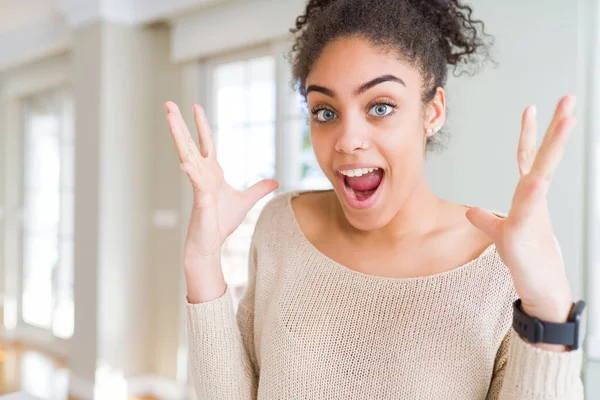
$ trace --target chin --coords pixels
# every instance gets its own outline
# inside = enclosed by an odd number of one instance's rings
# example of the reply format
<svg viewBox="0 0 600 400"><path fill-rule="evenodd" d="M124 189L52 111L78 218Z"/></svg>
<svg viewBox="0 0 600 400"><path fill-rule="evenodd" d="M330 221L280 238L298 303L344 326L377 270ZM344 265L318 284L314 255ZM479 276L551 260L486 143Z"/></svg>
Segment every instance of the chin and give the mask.
<svg viewBox="0 0 600 400"><path fill-rule="evenodd" d="M362 216L358 217L353 215L350 215L344 211L346 218L351 226L357 230L364 232L376 231L384 228L387 224L387 222L379 216L375 216L369 217Z"/></svg>
<svg viewBox="0 0 600 400"><path fill-rule="evenodd" d="M344 184L342 179L342 185L338 184L334 185L335 192L346 219L355 229L362 231L372 231L380 229L384 227L388 224L390 219L385 217L385 205L390 203L385 201L386 194L389 193L384 179L373 194L364 200L357 200Z"/></svg>

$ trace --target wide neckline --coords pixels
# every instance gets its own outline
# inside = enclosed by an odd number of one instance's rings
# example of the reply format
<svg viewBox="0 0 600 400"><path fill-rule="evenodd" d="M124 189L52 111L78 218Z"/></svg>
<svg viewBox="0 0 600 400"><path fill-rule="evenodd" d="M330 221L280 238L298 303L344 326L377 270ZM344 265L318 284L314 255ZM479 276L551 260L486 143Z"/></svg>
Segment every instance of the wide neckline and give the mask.
<svg viewBox="0 0 600 400"><path fill-rule="evenodd" d="M475 258L468 262L449 270L429 275L410 277L389 277L369 274L355 270L334 260L322 252L307 238L298 221L292 206L292 199L304 193L329 191L331 190L295 190L285 193L285 205L288 214L292 222L294 232L305 248L310 253L316 258L323 260L323 263L344 273L365 279L390 282L413 282L434 280L438 279L451 277L468 271L479 263L490 254L496 252L495 243L491 244L487 247Z"/></svg>

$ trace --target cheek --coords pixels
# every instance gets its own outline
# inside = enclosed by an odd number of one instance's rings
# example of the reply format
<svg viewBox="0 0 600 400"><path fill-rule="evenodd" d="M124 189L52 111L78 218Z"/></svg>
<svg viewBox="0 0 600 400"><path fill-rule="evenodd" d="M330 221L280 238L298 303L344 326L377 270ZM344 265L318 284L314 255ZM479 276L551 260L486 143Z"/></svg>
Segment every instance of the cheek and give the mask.
<svg viewBox="0 0 600 400"><path fill-rule="evenodd" d="M400 176L404 177L417 171L424 166L424 158L423 154L424 148L424 133L421 134L417 123L405 124L397 123L392 127L381 131L381 135L377 138L378 149L389 165L392 173L396 177Z"/></svg>
<svg viewBox="0 0 600 400"><path fill-rule="evenodd" d="M406 154L417 154L422 146L424 135L420 133L417 122L411 122L396 120L394 121L386 121L380 125L376 131L375 139L381 151L387 153L408 155Z"/></svg>
<svg viewBox="0 0 600 400"><path fill-rule="evenodd" d="M314 153L318 163L322 170L328 175L328 170L332 160L334 151L335 143L330 139L334 136L328 135L324 132L319 132L318 127L317 129L311 128L311 142Z"/></svg>

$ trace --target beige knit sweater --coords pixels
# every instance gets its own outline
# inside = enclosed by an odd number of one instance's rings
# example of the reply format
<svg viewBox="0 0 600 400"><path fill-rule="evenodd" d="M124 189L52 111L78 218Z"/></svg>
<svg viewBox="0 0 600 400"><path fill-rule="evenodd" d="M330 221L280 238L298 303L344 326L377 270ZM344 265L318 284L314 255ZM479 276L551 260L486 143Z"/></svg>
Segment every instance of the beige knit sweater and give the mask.
<svg viewBox="0 0 600 400"><path fill-rule="evenodd" d="M229 288L218 299L200 304L187 304L188 332L190 364L198 400L221 399L325 399L329 400L404 399L466 400L471 399L583 399L583 388L580 377L582 350L559 353L536 348L523 341L511 328L512 302L517 297L510 274L492 244L477 258L453 270L419 278L391 278L364 274L337 263L317 250L301 232L291 206L291 199L298 191L275 196L261 214L252 239L248 288L235 314Z"/></svg>

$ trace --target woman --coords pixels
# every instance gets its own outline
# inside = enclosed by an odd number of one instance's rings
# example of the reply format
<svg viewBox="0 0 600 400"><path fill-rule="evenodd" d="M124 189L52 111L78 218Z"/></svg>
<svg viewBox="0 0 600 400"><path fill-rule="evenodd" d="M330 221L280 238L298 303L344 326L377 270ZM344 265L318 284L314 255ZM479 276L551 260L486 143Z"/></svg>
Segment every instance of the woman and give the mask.
<svg viewBox="0 0 600 400"><path fill-rule="evenodd" d="M259 218L251 244L248 287L236 314L220 266L221 246L256 202L277 188L277 183L266 179L244 192L236 192L224 181L205 114L199 106L194 107L201 150L196 149L176 104L166 102L167 117L180 159L194 189L194 204L184 249L191 370L199 399L582 399L581 352L561 344L530 343L513 329L513 301L521 299L520 311L541 321L563 324L569 320L573 299L558 245L554 239L546 199L547 190L573 126L574 97L566 96L560 102L540 149L536 154L536 108L525 109L518 155L521 177L508 215L499 216L481 208L472 208L442 200L431 191L425 179L425 151L435 145L446 116L445 84L448 66L468 66L487 51L486 37L477 28L484 24L471 18L471 9L456 0L311 0L296 22L296 40L291 59L295 81L309 108L312 145L321 168L333 185L333 190L280 194L270 201Z"/></svg>

